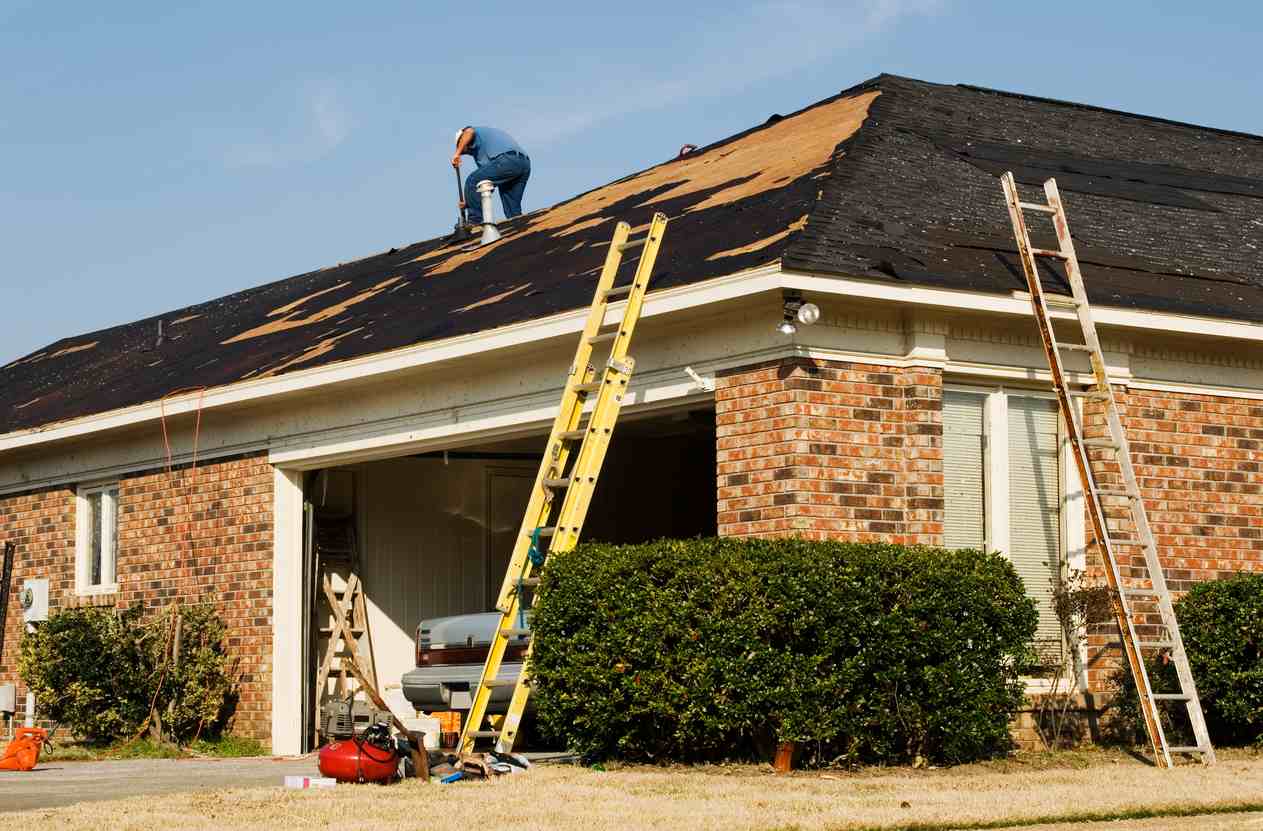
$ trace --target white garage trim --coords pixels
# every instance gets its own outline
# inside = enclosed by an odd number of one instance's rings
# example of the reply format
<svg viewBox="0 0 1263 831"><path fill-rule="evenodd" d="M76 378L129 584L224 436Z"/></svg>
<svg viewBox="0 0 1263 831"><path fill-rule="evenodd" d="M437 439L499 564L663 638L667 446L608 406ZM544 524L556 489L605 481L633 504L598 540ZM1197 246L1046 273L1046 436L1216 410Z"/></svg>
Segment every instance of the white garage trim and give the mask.
<svg viewBox="0 0 1263 831"><path fill-rule="evenodd" d="M295 755L302 752L303 724L302 679L304 671L302 665L302 560L303 473L276 468L274 472L273 540L272 641L272 694L271 699L272 753L276 755Z"/></svg>

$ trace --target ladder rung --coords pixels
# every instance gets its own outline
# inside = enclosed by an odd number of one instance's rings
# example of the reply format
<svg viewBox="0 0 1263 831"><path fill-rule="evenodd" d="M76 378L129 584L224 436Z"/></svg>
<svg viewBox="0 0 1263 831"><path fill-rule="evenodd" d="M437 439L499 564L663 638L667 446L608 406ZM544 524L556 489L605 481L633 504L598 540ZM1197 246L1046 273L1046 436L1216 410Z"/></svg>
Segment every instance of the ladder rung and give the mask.
<svg viewBox="0 0 1263 831"><path fill-rule="evenodd" d="M1032 247L1029 252L1035 256L1041 256L1066 260L1068 256L1059 250L1053 249L1032 248Z"/></svg>
<svg viewBox="0 0 1263 831"><path fill-rule="evenodd" d="M1080 302L1071 296L1067 295L1044 293L1044 300L1047 305L1052 306L1070 308L1077 308Z"/></svg>
<svg viewBox="0 0 1263 831"><path fill-rule="evenodd" d="M1119 445L1111 439L1099 438L1087 438L1081 440L1081 445L1088 447L1099 447L1115 449L1119 449Z"/></svg>
<svg viewBox="0 0 1263 831"><path fill-rule="evenodd" d="M582 440L587 435L588 431L587 429L578 429L580 430L564 431L558 434L560 439L569 441L572 440Z"/></svg>
<svg viewBox="0 0 1263 831"><path fill-rule="evenodd" d="M1155 693L1151 695L1154 700L1173 701L1184 701L1191 700L1192 696L1182 692L1180 693Z"/></svg>
<svg viewBox="0 0 1263 831"><path fill-rule="evenodd" d="M335 627L322 627L318 630L320 634L327 635L337 632L340 634L342 630ZM364 633L365 629L361 627L347 627L352 635L360 635Z"/></svg>
<svg viewBox="0 0 1263 831"><path fill-rule="evenodd" d="M499 632L501 637L509 638L529 636L533 631L529 629L504 629Z"/></svg>
<svg viewBox="0 0 1263 831"><path fill-rule="evenodd" d="M1128 596L1139 596L1160 597L1161 593L1151 588L1147 589L1130 587L1122 587L1121 593Z"/></svg>
<svg viewBox="0 0 1263 831"><path fill-rule="evenodd" d="M542 485L547 488L554 489L558 489L567 488L571 485L572 477L566 477L562 478L543 479Z"/></svg>
<svg viewBox="0 0 1263 831"><path fill-rule="evenodd" d="M479 730L470 732L469 736L476 739L483 738L498 738L500 735L500 731L496 730Z"/></svg>
<svg viewBox="0 0 1263 831"><path fill-rule="evenodd" d="M1056 209L1048 204L1039 203L1019 202L1020 207L1025 210L1051 214L1056 214Z"/></svg>
<svg viewBox="0 0 1263 831"><path fill-rule="evenodd" d="M540 537L550 537L554 535L556 531L556 526L544 526L536 529ZM533 533L528 533L524 536L531 537Z"/></svg>
<svg viewBox="0 0 1263 831"><path fill-rule="evenodd" d="M625 242L618 246L619 252L624 252L643 247L647 242L649 238L645 237L638 240Z"/></svg>
<svg viewBox="0 0 1263 831"><path fill-rule="evenodd" d="M1072 391L1068 391L1070 396L1076 398L1082 398L1088 400L1110 400L1112 397L1112 393L1094 390L1082 391Z"/></svg>
<svg viewBox="0 0 1263 831"><path fill-rule="evenodd" d="M534 587L540 585L541 579L537 577L531 577L529 578L524 578L517 581L517 584L527 587Z"/></svg>
<svg viewBox="0 0 1263 831"><path fill-rule="evenodd" d="M595 345L601 343L614 340L622 331L620 328L609 332L597 334L589 338L587 342L591 345Z"/></svg>
<svg viewBox="0 0 1263 831"><path fill-rule="evenodd" d="M518 682L515 680L491 680L485 685L489 688L494 688L515 687Z"/></svg>
<svg viewBox="0 0 1263 831"><path fill-rule="evenodd" d="M574 391L584 393L599 390L603 383L602 381L595 381L591 382L580 383L573 385Z"/></svg>
<svg viewBox="0 0 1263 831"><path fill-rule="evenodd" d="M1169 753L1209 753L1209 747L1197 746L1172 746L1167 748Z"/></svg>
<svg viewBox="0 0 1263 831"><path fill-rule="evenodd" d="M605 299L624 296L630 293L635 285L634 283L627 285L609 288L604 294Z"/></svg>
<svg viewBox="0 0 1263 831"><path fill-rule="evenodd" d="M1099 489L1095 491L1097 496L1117 497L1131 499L1139 499L1136 495L1126 491L1109 490Z"/></svg>
<svg viewBox="0 0 1263 831"><path fill-rule="evenodd" d="M1070 343L1066 343L1058 342L1057 347L1063 349L1091 353L1095 351L1092 347L1086 344Z"/></svg>
<svg viewBox="0 0 1263 831"><path fill-rule="evenodd" d="M1175 646L1174 641L1166 640L1168 641L1160 641L1138 642L1138 646L1141 648L1172 648Z"/></svg>

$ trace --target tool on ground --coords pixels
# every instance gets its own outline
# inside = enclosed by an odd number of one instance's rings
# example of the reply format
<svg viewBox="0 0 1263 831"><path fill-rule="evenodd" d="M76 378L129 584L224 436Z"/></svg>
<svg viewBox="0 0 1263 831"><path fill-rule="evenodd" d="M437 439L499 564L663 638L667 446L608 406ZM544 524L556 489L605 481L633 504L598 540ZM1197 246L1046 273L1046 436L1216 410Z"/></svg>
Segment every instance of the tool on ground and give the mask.
<svg viewBox="0 0 1263 831"><path fill-rule="evenodd" d="M511 753L530 691L529 668L532 645L529 641L517 682L496 680L509 642L531 633L526 626L526 593L540 583L531 572L543 564L548 552L563 552L576 545L628 386L635 361L627 354L668 221L666 215L656 213L644 238L629 243L630 227L625 221L616 226L562 395L559 408L496 603L501 615L458 746L461 753L470 753L478 739L494 739L497 753ZM515 687L507 711L497 729L483 729L493 686ZM613 286L625 252L644 247L630 284ZM627 302L618 321L612 328L604 326L612 302L625 297ZM594 345L610 344L608 359L598 368L591 359ZM594 403L585 417L585 404ZM548 551L540 547L548 539Z"/></svg>
<svg viewBox="0 0 1263 831"><path fill-rule="evenodd" d="M390 711L377 708L369 702L358 701L353 693L345 698L339 699L328 699L323 708L324 722L320 732L324 738L332 740L346 739L373 724L390 718Z"/></svg>
<svg viewBox="0 0 1263 831"><path fill-rule="evenodd" d="M48 738L48 732L43 729L28 726L17 728L15 737L0 755L0 770L19 771L30 771L36 767L42 749Z"/></svg>
<svg viewBox="0 0 1263 831"><path fill-rule="evenodd" d="M1001 179L1034 311L1074 459L1079 472L1097 546L1101 554L1124 649L1138 691L1140 707L1159 767L1172 767L1171 753L1198 753L1207 765L1216 759L1154 538L1132 462L1129 446L1099 340L1068 222L1055 180L1050 178L1043 184L1048 204L1022 202L1012 172L1006 172ZM1184 703L1196 744L1188 746L1170 746L1164 731L1158 702ZM1154 693L1143 656L1155 650L1166 652L1175 666L1180 688L1179 693ZM1087 355L1095 381L1090 391L1072 390L1063 366L1063 351ZM1032 244L1024 216L1027 211L1051 217L1058 241L1057 249L1037 248ZM1050 259L1063 265L1072 295L1048 294L1041 284L1038 258ZM1101 406L1109 438L1089 438L1084 436L1083 417L1074 402ZM1073 311L1083 342L1062 342L1054 330L1049 308ZM1139 636L1131 598L1156 607L1162 622L1156 626L1145 623L1147 638ZM1107 509L1120 507L1124 502L1133 526L1128 537L1118 537ZM1128 550L1125 583L1119 560L1120 550ZM1101 485L1098 480L1121 477L1121 485Z"/></svg>
<svg viewBox="0 0 1263 831"><path fill-rule="evenodd" d="M12 578L12 573L15 556L15 544L11 541L5 541L3 549L3 563L0 567L0 614L4 613L8 608ZM5 627L0 622L0 658L3 657L5 638Z"/></svg>
<svg viewBox="0 0 1263 831"><path fill-rule="evenodd" d="M457 242L465 241L471 239L473 235L469 228L466 216L466 207L464 203L464 197L462 184L459 169L455 169L455 174L458 199L458 220L454 228L453 240Z"/></svg>
<svg viewBox="0 0 1263 831"><path fill-rule="evenodd" d="M368 782L389 782L396 778L399 765L399 757L396 743L386 723L380 722L369 726L362 733L347 740L337 741L324 746L318 754L318 767L321 774L341 782L361 783Z"/></svg>

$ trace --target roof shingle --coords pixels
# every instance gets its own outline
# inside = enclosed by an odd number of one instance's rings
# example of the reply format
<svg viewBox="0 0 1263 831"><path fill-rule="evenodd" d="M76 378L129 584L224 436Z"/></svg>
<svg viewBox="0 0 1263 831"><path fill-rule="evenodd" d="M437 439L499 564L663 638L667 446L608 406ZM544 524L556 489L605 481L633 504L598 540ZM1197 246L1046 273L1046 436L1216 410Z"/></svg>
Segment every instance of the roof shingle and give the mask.
<svg viewBox="0 0 1263 831"><path fill-rule="evenodd" d="M220 386L515 323L587 305L615 220L644 225L655 210L673 217L655 275L655 288L678 286L780 260L787 268L1005 294L1024 287L996 174L1011 168L1029 192L1048 175L1059 178L1093 300L1111 305L1263 322L1263 138L1067 103L883 75L825 101L501 226L506 238L486 249L433 240L280 281L163 315L162 343L156 317L65 340L0 369L0 434L151 401L182 388ZM1060 274L1050 266L1049 287L1062 291Z"/></svg>

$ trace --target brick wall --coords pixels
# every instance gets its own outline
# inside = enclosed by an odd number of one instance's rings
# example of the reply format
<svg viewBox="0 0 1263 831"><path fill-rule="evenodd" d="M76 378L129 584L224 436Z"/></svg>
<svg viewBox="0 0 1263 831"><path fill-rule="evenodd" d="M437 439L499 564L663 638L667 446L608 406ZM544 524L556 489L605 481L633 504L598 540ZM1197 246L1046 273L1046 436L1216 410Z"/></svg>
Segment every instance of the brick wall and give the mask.
<svg viewBox="0 0 1263 831"><path fill-rule="evenodd" d="M215 603L229 628L229 649L236 658L240 697L232 724L233 732L266 740L270 737L271 702L272 470L262 454L203 463L195 472L183 467L170 476L163 471L129 475L119 482L117 594L85 598L75 595L75 488L59 488L0 499L0 541L11 538L17 545L13 584L33 575L50 577L50 603L54 609L89 603L124 607L140 603L157 610L175 601ZM0 680L16 680L16 657L22 629L20 608L14 596L4 617L8 635L0 666Z"/></svg>
<svg viewBox="0 0 1263 831"><path fill-rule="evenodd" d="M50 585L50 602L74 593L75 490L71 488L52 488L10 497L0 497L0 546L7 541L15 543L15 556L8 606L1 611L5 636L3 652L0 656L0 683L18 681L16 670L18 652L23 631L22 612L18 594L26 577L48 577ZM24 690L19 683L19 710L23 707Z"/></svg>
<svg viewBox="0 0 1263 831"><path fill-rule="evenodd" d="M1263 572L1263 402L1205 395L1118 389L1118 397L1138 479L1169 587L1179 595L1197 582L1216 579L1243 571ZM1115 624L1098 627L1089 638L1091 688L1107 689L1109 676L1120 663ZM1119 550L1120 572L1138 586L1145 571L1140 550L1128 547ZM1132 602L1141 637L1160 634L1153 626L1157 618L1151 604ZM1110 507L1111 533L1126 539L1133 529L1125 507ZM1089 412L1084 429L1091 435L1106 435L1103 417ZM1089 546L1089 569L1099 574L1103 566L1094 546ZM1109 451L1100 450L1097 469L1118 470L1108 459ZM1118 481L1116 476L1105 475L1102 484Z"/></svg>
<svg viewBox="0 0 1263 831"><path fill-rule="evenodd" d="M941 373L931 369L894 369L875 365L802 359L786 359L730 371L717 378L716 403L719 534L742 536L802 535L808 537L924 543L942 542L942 472Z"/></svg>

